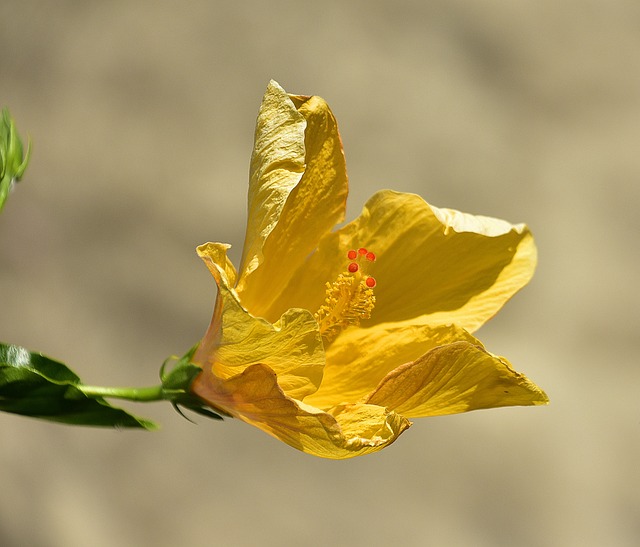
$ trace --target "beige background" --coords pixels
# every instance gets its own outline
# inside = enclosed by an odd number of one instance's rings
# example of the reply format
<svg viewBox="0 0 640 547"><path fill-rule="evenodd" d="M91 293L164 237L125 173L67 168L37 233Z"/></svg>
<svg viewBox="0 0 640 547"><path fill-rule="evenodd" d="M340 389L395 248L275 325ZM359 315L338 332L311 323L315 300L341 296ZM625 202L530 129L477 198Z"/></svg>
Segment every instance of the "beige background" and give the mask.
<svg viewBox="0 0 640 547"><path fill-rule="evenodd" d="M151 2L37 2L4 0L0 5L0 103L9 105L20 129L35 141L32 165L0 218L0 338L64 359L90 384L143 385L155 383L159 366L168 354L185 352L205 331L213 304L214 284L193 249L207 239L234 243L237 258L243 238L248 165L257 108L269 77L292 92L321 95L330 103L340 123L351 178L350 217L373 191L385 187L420 193L433 204L529 223L537 237L541 259L535 280L478 334L491 351L505 355L547 391L553 403L547 408L513 408L421 420L392 447L376 455L339 463L302 455L239 421L187 423L164 404L128 406L164 424L159 433L76 429L0 414L0 544L4 546L379 546L567 546L636 545L640 534L640 423L638 342L638 214L640 203L640 4L635 0L501 2L497 1Z"/></svg>

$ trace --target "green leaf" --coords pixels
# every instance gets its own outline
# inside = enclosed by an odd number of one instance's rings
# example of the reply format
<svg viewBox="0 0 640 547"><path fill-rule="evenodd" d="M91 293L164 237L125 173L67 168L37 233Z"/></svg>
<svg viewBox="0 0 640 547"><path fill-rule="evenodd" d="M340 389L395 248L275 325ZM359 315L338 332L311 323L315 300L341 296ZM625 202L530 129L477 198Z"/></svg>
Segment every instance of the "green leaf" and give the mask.
<svg viewBox="0 0 640 547"><path fill-rule="evenodd" d="M100 397L89 398L76 387L80 384L80 378L64 364L19 346L0 343L0 410L66 424L107 427L156 429L157 425L150 421L136 417L124 410L113 406Z"/></svg>

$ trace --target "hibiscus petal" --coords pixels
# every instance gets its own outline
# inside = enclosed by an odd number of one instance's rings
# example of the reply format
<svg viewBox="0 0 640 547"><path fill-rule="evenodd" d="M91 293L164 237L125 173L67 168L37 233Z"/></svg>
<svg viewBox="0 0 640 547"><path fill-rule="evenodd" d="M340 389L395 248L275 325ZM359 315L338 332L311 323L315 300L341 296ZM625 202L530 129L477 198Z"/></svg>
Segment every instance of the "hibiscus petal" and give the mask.
<svg viewBox="0 0 640 547"><path fill-rule="evenodd" d="M434 349L415 361L401 366L388 374L365 401L370 404L384 406L409 417L422 417L458 413L478 409L511 406L548 404L548 399L545 393L525 376L514 371L506 360L492 355L481 348L466 342L457 342Z"/></svg>
<svg viewBox="0 0 640 547"><path fill-rule="evenodd" d="M237 289L244 306L257 316L261 316L273 321L283 312L272 313L274 305L295 272L317 245L320 239L344 218L348 188L345 160L336 121L327 104L319 97L287 96L282 88L272 82L267 91L258 119L249 193L249 218L242 267Z"/></svg>
<svg viewBox="0 0 640 547"><path fill-rule="evenodd" d="M205 371L198 376L192 385L192 392L210 405L257 427L293 447L307 453L326 458L343 459L378 451L392 443L410 424L405 418L378 406L363 404L335 408L330 414L286 396L278 384L276 373L266 365L256 364L245 369L242 373L224 380L216 377L211 371Z"/></svg>
<svg viewBox="0 0 640 547"><path fill-rule="evenodd" d="M304 116L299 113L283 89L276 82L270 81L262 101L256 124L254 144L250 168L250 178L248 200L248 218L241 271L246 276L263 262L262 247L264 242L276 225L289 193L300 181L305 169L305 158L304 135L306 124Z"/></svg>
<svg viewBox="0 0 640 547"><path fill-rule="evenodd" d="M369 270L378 282L375 289L376 305L370 320L363 322L363 326L418 318L425 323L455 323L472 332L494 315L510 297L530 280L536 264L536 249L531 235L525 224L513 225L501 220L432 207L419 196L386 190L377 193L367 202L361 215L342 229L326 236L321 242L318 250L295 276L277 310L285 309L293 302L312 310L317 310L324 300L324 283L333 281L344 268L345 254L348 249L364 246L376 253L378 259Z"/></svg>
<svg viewBox="0 0 640 547"><path fill-rule="evenodd" d="M435 347L458 341L466 341L476 345L481 345L479 341L463 329L455 325L418 325L410 323L386 323L368 328L354 328L346 330L325 350L327 362L324 371L322 383L318 391L306 397L305 402L320 408L328 408L341 403L358 401L369 395L372 391L387 374L399 366L416 359Z"/></svg>
<svg viewBox="0 0 640 547"><path fill-rule="evenodd" d="M226 256L227 244L209 243L198 247L197 251L213 275L218 286L218 296L211 324L192 360L204 367L212 368L219 377L226 378L234 375L257 362L268 364L278 374L280 385L288 395L299 398L314 392L320 384L325 360L323 345L316 321L309 311L301 309L291 309L286 311L276 324L272 324L263 319L254 317L241 306L236 293L229 285L230 279L234 274L233 267Z"/></svg>

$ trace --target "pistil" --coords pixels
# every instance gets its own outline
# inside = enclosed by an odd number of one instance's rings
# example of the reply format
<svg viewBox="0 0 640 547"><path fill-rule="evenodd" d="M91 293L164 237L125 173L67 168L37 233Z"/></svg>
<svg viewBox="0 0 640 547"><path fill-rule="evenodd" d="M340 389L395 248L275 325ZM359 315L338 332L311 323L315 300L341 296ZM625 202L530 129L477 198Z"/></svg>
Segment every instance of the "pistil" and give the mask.
<svg viewBox="0 0 640 547"><path fill-rule="evenodd" d="M326 343L331 343L341 331L351 326L358 326L361 320L370 318L375 304L375 297L372 291L376 284L375 279L363 272L367 265L374 262L376 258L375 254L364 248L349 250L347 256L349 262L345 272L341 273L333 283L327 282L325 302L315 314L322 336Z"/></svg>

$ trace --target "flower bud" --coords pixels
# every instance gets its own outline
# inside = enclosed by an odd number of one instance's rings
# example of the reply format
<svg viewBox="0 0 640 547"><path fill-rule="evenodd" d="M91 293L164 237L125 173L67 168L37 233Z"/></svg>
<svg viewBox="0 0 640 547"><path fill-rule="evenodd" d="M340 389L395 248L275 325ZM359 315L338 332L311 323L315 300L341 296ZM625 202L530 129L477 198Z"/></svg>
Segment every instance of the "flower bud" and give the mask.
<svg viewBox="0 0 640 547"><path fill-rule="evenodd" d="M28 164L30 153L30 142L27 147L26 154L24 152L22 142L18 134L14 123L9 113L8 109L4 108L0 120L0 210L1 210L14 183L20 180Z"/></svg>

